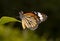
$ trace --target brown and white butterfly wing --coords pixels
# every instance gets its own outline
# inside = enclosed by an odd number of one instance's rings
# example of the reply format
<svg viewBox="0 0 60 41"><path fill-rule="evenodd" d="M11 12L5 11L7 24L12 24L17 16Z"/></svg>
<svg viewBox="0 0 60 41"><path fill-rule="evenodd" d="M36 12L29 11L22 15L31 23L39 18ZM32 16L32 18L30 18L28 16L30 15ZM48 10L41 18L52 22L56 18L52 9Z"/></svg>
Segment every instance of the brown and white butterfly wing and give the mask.
<svg viewBox="0 0 60 41"><path fill-rule="evenodd" d="M26 28L31 26L29 24L25 17L24 16L22 19L22 24L24 30Z"/></svg>
<svg viewBox="0 0 60 41"><path fill-rule="evenodd" d="M39 24L44 21L46 20L47 16L44 14L42 14L39 12L36 13L35 11L35 14L30 12L31 13L24 13L23 15L23 11L22 13L18 13L20 14L20 19L21 17L23 29L29 28L27 29L33 30L37 29Z"/></svg>
<svg viewBox="0 0 60 41"><path fill-rule="evenodd" d="M22 23L23 29L27 28L33 30L37 29L38 27L38 21L33 17L29 16L25 16L21 19L23 20ZM25 26L24 27L24 25L25 25Z"/></svg>
<svg viewBox="0 0 60 41"><path fill-rule="evenodd" d="M26 28L25 21L26 20L22 19L22 26L24 30Z"/></svg>

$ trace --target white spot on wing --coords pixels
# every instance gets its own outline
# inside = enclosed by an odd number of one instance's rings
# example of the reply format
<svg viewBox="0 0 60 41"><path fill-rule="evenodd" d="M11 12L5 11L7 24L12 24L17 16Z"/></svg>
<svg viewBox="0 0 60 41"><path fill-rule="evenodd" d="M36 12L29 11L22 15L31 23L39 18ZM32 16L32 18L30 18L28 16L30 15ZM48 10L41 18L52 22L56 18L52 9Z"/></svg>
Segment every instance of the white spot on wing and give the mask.
<svg viewBox="0 0 60 41"><path fill-rule="evenodd" d="M41 13L39 12L38 11L38 16L39 16L41 21L43 21L43 17Z"/></svg>

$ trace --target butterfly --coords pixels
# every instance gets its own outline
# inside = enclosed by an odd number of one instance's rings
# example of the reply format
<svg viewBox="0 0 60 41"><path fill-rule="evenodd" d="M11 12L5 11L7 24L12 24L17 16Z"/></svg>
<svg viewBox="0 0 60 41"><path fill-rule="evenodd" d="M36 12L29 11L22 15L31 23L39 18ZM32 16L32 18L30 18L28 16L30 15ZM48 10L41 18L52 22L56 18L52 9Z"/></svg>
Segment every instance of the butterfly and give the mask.
<svg viewBox="0 0 60 41"><path fill-rule="evenodd" d="M25 12L25 14L23 11L19 12L21 21L22 21L22 25L23 29L29 28L27 29L33 30L37 29L39 24L47 19L47 15L42 13L33 11L34 12Z"/></svg>

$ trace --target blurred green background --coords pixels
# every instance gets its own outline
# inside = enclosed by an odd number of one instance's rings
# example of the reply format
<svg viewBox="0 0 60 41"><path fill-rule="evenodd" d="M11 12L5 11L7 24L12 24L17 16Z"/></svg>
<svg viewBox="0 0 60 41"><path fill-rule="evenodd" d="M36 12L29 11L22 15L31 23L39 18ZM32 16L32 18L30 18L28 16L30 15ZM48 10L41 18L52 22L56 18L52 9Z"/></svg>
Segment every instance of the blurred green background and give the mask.
<svg viewBox="0 0 60 41"><path fill-rule="evenodd" d="M12 23L9 23L9 25L7 23L6 26L0 25L0 41L60 41L60 27L59 27L60 26L60 0L0 0L0 18L4 16L9 16L9 17L13 17L20 20L17 16L19 16L18 12L19 13L19 11L23 10L22 11L39 11L39 12L45 13L48 16L48 19L44 22L39 25L39 28L34 31L30 31L30 30L23 30L22 27L21 23L18 22L15 22L15 23L13 22ZM5 20L4 21L5 21ZM1 21L0 21L1 22ZM4 23L4 22L3 23ZM14 25L14 26L13 25ZM13 27L12 26L13 26Z"/></svg>

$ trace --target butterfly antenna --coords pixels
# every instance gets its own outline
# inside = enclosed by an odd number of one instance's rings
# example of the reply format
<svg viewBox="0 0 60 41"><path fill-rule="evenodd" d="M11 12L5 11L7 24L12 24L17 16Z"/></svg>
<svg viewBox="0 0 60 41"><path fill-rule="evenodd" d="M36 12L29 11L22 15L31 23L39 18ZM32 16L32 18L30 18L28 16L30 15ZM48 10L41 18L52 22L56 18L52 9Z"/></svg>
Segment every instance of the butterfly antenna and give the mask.
<svg viewBox="0 0 60 41"><path fill-rule="evenodd" d="M19 15L22 20L23 12L24 11L20 11L19 14Z"/></svg>

